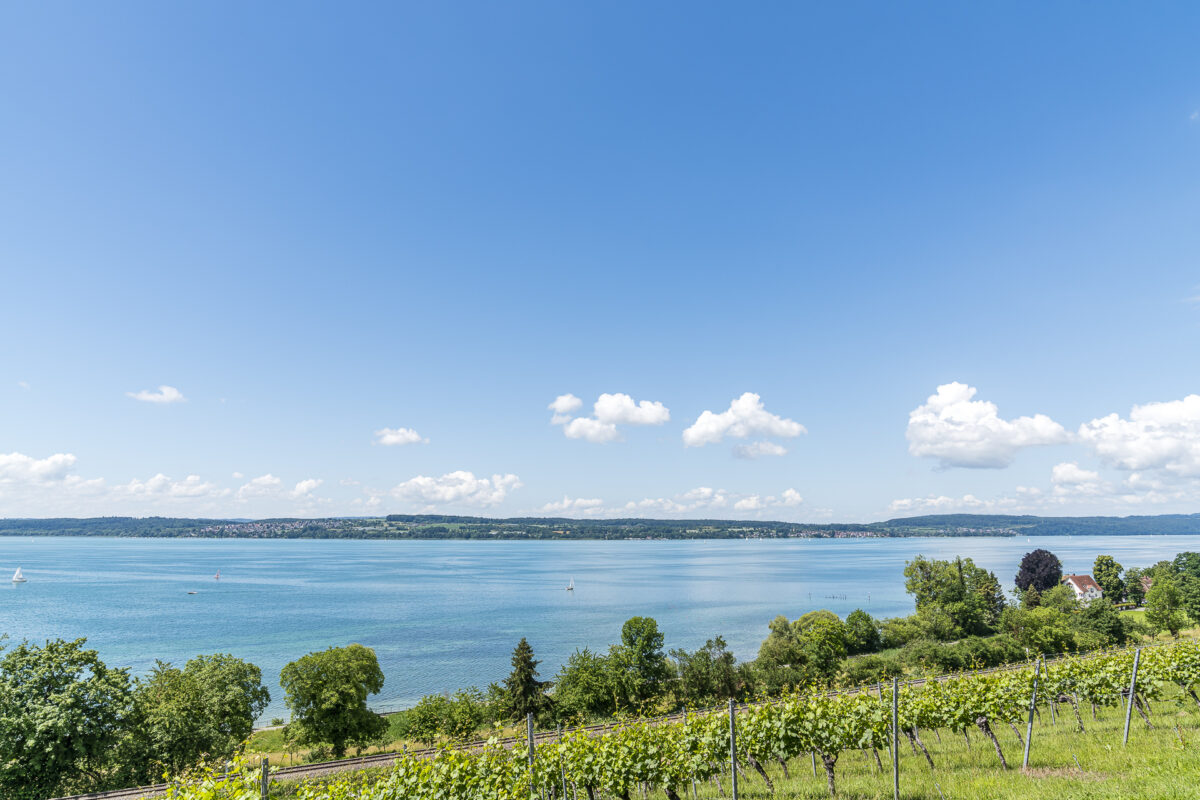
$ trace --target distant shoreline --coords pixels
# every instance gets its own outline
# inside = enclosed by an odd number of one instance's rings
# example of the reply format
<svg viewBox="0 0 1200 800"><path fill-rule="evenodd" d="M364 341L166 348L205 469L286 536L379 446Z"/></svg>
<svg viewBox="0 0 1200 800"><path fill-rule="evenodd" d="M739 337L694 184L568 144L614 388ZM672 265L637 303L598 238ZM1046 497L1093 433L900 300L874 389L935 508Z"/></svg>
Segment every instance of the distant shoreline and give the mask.
<svg viewBox="0 0 1200 800"><path fill-rule="evenodd" d="M998 515L941 515L901 518L871 523L795 523L755 520L587 519L526 517L496 518L437 515L389 515L385 517L351 518L234 520L151 517L0 519L0 536L100 536L124 538L433 540L533 540L537 541L779 539L874 539L920 537L992 537L1200 535L1200 514L1126 517L1049 517Z"/></svg>

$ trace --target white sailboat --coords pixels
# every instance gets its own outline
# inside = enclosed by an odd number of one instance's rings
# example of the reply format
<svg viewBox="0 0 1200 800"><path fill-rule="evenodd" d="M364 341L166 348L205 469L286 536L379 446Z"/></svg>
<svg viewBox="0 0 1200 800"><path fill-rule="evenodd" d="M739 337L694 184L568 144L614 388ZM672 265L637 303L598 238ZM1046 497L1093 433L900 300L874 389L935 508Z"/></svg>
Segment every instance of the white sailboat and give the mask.
<svg viewBox="0 0 1200 800"><path fill-rule="evenodd" d="M27 579L23 575L22 571L20 567L18 567L15 572L12 578L12 583L20 583L27 582Z"/></svg>
<svg viewBox="0 0 1200 800"><path fill-rule="evenodd" d="M220 571L219 568L214 576L214 580L220 580Z"/></svg>
<svg viewBox="0 0 1200 800"><path fill-rule="evenodd" d="M566 586L566 591L574 591L574 586L573 577L572 577L567 587Z"/></svg>

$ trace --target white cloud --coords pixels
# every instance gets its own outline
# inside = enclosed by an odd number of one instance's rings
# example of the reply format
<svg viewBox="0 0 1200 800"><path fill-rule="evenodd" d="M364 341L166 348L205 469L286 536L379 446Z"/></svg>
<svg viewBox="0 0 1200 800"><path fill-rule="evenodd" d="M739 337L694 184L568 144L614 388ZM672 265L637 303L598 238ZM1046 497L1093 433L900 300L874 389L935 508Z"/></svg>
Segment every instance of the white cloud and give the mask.
<svg viewBox="0 0 1200 800"><path fill-rule="evenodd" d="M1051 480L1053 484L1069 485L1100 482L1100 473L1080 468L1076 462L1064 462L1053 466Z"/></svg>
<svg viewBox="0 0 1200 800"><path fill-rule="evenodd" d="M751 392L746 392L731 402L729 409L718 414L706 409L689 428L682 433L685 446L699 446L719 442L726 437L745 438L752 436L763 436L785 438L791 438L807 433L805 427L797 422L766 411L759 395Z"/></svg>
<svg viewBox="0 0 1200 800"><path fill-rule="evenodd" d="M925 403L911 412L906 433L910 453L915 456L937 458L943 467L1001 468L1011 464L1019 450L1026 447L1066 443L1071 437L1062 426L1045 415L1025 416L1010 420L1002 420L994 403L972 399L978 390L965 384L954 382L936 387L937 391Z"/></svg>
<svg viewBox="0 0 1200 800"><path fill-rule="evenodd" d="M547 407L554 412L550 424L562 425L565 437L599 443L609 442L621 438L617 425L660 425L670 420L669 409L659 401L636 401L629 395L622 393L602 393L594 404L592 416L571 418L570 413L582 407L582 401L571 394L560 395Z"/></svg>
<svg viewBox="0 0 1200 800"><path fill-rule="evenodd" d="M766 441L757 441L752 443L735 446L733 450L735 456L745 459L755 459L764 456L783 456L788 452L786 448L774 442Z"/></svg>
<svg viewBox="0 0 1200 800"><path fill-rule="evenodd" d="M504 502L509 492L523 486L518 476L511 474L496 474L490 478L476 477L472 472L459 470L437 477L417 476L399 484L390 491L395 498L422 504L428 507L458 505L487 507Z"/></svg>
<svg viewBox="0 0 1200 800"><path fill-rule="evenodd" d="M386 446L400 446L417 443L428 443L428 439L423 437L413 429L404 427L396 428L385 428L375 431L376 439L375 443Z"/></svg>
<svg viewBox="0 0 1200 800"><path fill-rule="evenodd" d="M603 443L613 441L619 438L619 433L615 424L607 423L588 417L579 417L564 423L564 433L567 438L580 439L596 443Z"/></svg>
<svg viewBox="0 0 1200 800"><path fill-rule="evenodd" d="M232 478L238 480L242 479L245 477L243 473L236 471L232 473Z"/></svg>
<svg viewBox="0 0 1200 800"><path fill-rule="evenodd" d="M1200 118L1200 110L1195 110L1189 115L1189 119L1194 121Z"/></svg>
<svg viewBox="0 0 1200 800"><path fill-rule="evenodd" d="M63 453L55 454L42 459L38 459L16 452L6 454L0 453L0 484L48 484L65 480L76 463L76 455Z"/></svg>
<svg viewBox="0 0 1200 800"><path fill-rule="evenodd" d="M162 404L167 404L180 402L184 402L186 399L182 393L174 387L165 385L160 385L157 391L145 390L134 392L126 392L127 396L143 402Z"/></svg>
<svg viewBox="0 0 1200 800"><path fill-rule="evenodd" d="M239 500L246 500L274 496L280 492L282 485L281 479L269 473L250 480L238 489L236 495Z"/></svg>
<svg viewBox="0 0 1200 800"><path fill-rule="evenodd" d="M892 501L889 506L889 511L896 513L911 514L924 514L931 513L938 514L965 511L983 513L1002 508L1009 508L1016 503L1010 498L1003 498L999 500L983 500L971 494L966 494L959 498L944 496L930 496L922 498L905 498Z"/></svg>
<svg viewBox="0 0 1200 800"><path fill-rule="evenodd" d="M288 495L294 499L312 499L312 493L323 483L322 479L309 478L299 481Z"/></svg>
<svg viewBox="0 0 1200 800"><path fill-rule="evenodd" d="M603 500L596 498L571 498L565 495L562 500L547 503L539 509L539 513L552 514L576 513L589 514L597 514L602 510Z"/></svg>
<svg viewBox="0 0 1200 800"><path fill-rule="evenodd" d="M1114 413L1079 426L1079 437L1105 463L1118 469L1134 471L1155 470L1176 478L1200 478L1200 395L1192 394L1178 401L1154 402L1133 407L1127 420Z"/></svg>
<svg viewBox="0 0 1200 800"><path fill-rule="evenodd" d="M568 393L559 396L547 407L554 412L551 420L551 424L564 424L570 420L570 414L582 406L583 400L572 394Z"/></svg>
<svg viewBox="0 0 1200 800"><path fill-rule="evenodd" d="M181 481L176 481L161 473L143 481L135 478L127 484L114 487L116 491L135 496L175 498L194 498L223 496L229 494L229 489L223 489L214 483L202 480L199 475L190 475Z"/></svg>
<svg viewBox="0 0 1200 800"><path fill-rule="evenodd" d="M31 386L27 381L21 380L17 382L18 387L24 390L30 390Z"/></svg>

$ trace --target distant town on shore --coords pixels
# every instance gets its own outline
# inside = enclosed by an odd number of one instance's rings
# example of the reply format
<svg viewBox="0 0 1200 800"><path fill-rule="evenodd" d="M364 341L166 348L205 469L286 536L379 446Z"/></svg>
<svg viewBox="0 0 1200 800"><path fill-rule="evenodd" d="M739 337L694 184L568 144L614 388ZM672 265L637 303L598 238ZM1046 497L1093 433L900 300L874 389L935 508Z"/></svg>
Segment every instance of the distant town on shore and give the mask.
<svg viewBox="0 0 1200 800"><path fill-rule="evenodd" d="M881 538L931 536L1187 535L1200 534L1200 514L1114 517L1056 517L952 514L909 517L871 523L796 523L746 520L584 519L531 517L505 518L435 515L391 515L367 518L273 519L201 519L161 517L31 518L0 519L0 536L27 536L31 535L291 539L515 539L544 540L840 538Z"/></svg>

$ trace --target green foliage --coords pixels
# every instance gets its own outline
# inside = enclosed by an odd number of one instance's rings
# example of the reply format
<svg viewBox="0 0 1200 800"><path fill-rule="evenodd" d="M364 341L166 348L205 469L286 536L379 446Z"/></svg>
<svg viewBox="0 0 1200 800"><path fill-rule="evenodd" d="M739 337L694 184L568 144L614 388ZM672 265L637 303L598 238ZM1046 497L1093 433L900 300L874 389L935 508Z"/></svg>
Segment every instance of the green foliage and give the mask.
<svg viewBox="0 0 1200 800"><path fill-rule="evenodd" d="M691 653L681 649L672 650L670 654L675 661L677 678L675 685L677 702L694 707L713 705L724 700L742 698L747 691L745 670L739 669L734 656L721 636L706 641L704 646Z"/></svg>
<svg viewBox="0 0 1200 800"><path fill-rule="evenodd" d="M607 661L611 676L611 683L617 695L617 706L624 709L641 709L664 693L670 673L670 668L663 650L664 638L653 618L636 616L626 621L622 627L621 644L612 646Z"/></svg>
<svg viewBox="0 0 1200 800"><path fill-rule="evenodd" d="M1074 648L1074 637L1071 622L1071 615L1057 608L1044 605L1029 610L1013 608L1006 609L1003 616L1003 624L1005 631L1015 639L1020 646L1027 648L1032 655L1063 653Z"/></svg>
<svg viewBox="0 0 1200 800"><path fill-rule="evenodd" d="M616 690L613 685L611 671L606 657L586 648L573 652L555 678L554 697L554 708L560 719L571 721L581 721L598 716L609 716L616 711Z"/></svg>
<svg viewBox="0 0 1200 800"><path fill-rule="evenodd" d="M537 666L540 662L534 659L534 651L523 636L513 651L511 662L512 670L504 682L504 687L507 697L507 708L513 719L525 719L528 714L540 715L549 705L549 699L546 694L547 682L538 680Z"/></svg>
<svg viewBox="0 0 1200 800"><path fill-rule="evenodd" d="M990 633L996 626L1005 604L1002 589L994 574L976 566L970 558L957 558L953 561L944 561L918 556L905 565L906 590L915 597L918 616L924 615L932 626L939 627L938 638L950 638L954 635Z"/></svg>
<svg viewBox="0 0 1200 800"><path fill-rule="evenodd" d="M1155 577L1154 582L1146 596L1146 622L1157 632L1167 631L1174 637L1186 623L1186 615L1182 608L1183 599L1176 581L1162 574Z"/></svg>
<svg viewBox="0 0 1200 800"><path fill-rule="evenodd" d="M107 668L95 650L84 649L85 639L72 641L52 640L40 646L24 642L5 653L0 662L0 796L14 800L39 800L91 789L109 752L118 740L131 703L130 683L126 670Z"/></svg>
<svg viewBox="0 0 1200 800"><path fill-rule="evenodd" d="M763 688L776 694L788 688L820 683L830 683L839 670L841 660L846 656L846 646L849 633L844 623L833 614L815 616L811 613L793 622L781 615L770 623L770 633L761 645L755 667Z"/></svg>
<svg viewBox="0 0 1200 800"><path fill-rule="evenodd" d="M182 670L158 661L150 675L136 683L127 734L121 743L117 760L121 782L135 785L157 782L164 773L178 775L206 761L230 759L253 731L254 722L269 702L269 692L262 683L260 668L228 654L201 655L190 660Z"/></svg>
<svg viewBox="0 0 1200 800"><path fill-rule="evenodd" d="M1121 577L1123 568L1111 555L1099 555L1095 560L1092 574L1095 581L1101 588L1105 597L1114 603L1121 601L1125 595L1125 584Z"/></svg>
<svg viewBox="0 0 1200 800"><path fill-rule="evenodd" d="M311 653L286 665L282 670L280 682L285 690L292 719L285 730L289 739L299 745L330 743L336 757L343 757L348 745L365 746L379 739L387 728L387 722L368 708L366 702L368 695L377 693L383 688L384 678L373 650L357 644Z"/></svg>
<svg viewBox="0 0 1200 800"><path fill-rule="evenodd" d="M1043 591L1040 596L1039 606L1054 609L1066 614L1073 614L1082 607L1072 588L1064 583L1060 583L1053 588Z"/></svg>
<svg viewBox="0 0 1200 800"><path fill-rule="evenodd" d="M896 656L887 656L875 654L868 654L847 659L843 664L838 680L842 686L862 686L890 680L894 677L903 677L905 671L903 663Z"/></svg>
<svg viewBox="0 0 1200 800"><path fill-rule="evenodd" d="M850 655L874 652L880 649L881 639L879 623L866 612L861 609L856 609L847 616L845 622L847 630L847 651Z"/></svg>
<svg viewBox="0 0 1200 800"><path fill-rule="evenodd" d="M1077 647L1082 650L1124 645L1130 636L1129 627L1111 602L1106 598L1098 598L1080 609L1079 613L1072 618L1072 624L1076 631Z"/></svg>
<svg viewBox="0 0 1200 800"><path fill-rule="evenodd" d="M1125 595L1128 600L1138 606L1143 604L1145 596L1145 591L1141 580L1145 573L1144 571L1138 568L1131 568L1125 571Z"/></svg>

